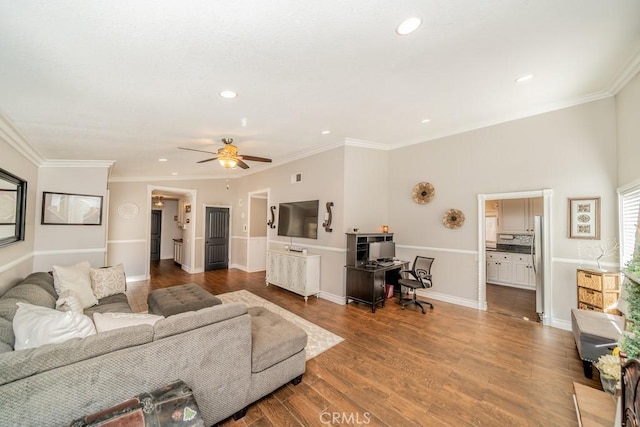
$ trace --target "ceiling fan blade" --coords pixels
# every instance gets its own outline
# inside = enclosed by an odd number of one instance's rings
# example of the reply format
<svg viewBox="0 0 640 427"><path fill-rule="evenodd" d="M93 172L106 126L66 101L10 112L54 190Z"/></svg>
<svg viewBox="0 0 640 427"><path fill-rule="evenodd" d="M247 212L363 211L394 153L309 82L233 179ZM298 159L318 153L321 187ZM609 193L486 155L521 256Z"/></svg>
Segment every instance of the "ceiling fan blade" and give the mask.
<svg viewBox="0 0 640 427"><path fill-rule="evenodd" d="M250 166L238 158L237 161L237 166L238 166L243 169L248 169L249 167Z"/></svg>
<svg viewBox="0 0 640 427"><path fill-rule="evenodd" d="M263 162L272 162L272 160L268 158L259 157L255 156L245 155L240 155L242 156L238 156L245 160Z"/></svg>
<svg viewBox="0 0 640 427"><path fill-rule="evenodd" d="M178 149L193 151L206 153L213 154L218 154L215 152L207 151L196 149L182 147L178 147Z"/></svg>
<svg viewBox="0 0 640 427"><path fill-rule="evenodd" d="M218 158L216 157L212 157L214 158L205 159L205 160L198 161L195 163L203 163L215 160Z"/></svg>

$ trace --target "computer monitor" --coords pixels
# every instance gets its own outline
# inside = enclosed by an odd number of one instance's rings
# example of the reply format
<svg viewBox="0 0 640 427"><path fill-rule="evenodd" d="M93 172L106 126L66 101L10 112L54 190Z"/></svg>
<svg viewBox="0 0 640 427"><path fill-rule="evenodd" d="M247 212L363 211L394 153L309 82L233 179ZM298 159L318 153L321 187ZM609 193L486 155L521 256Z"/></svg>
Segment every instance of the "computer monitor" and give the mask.
<svg viewBox="0 0 640 427"><path fill-rule="evenodd" d="M370 262L371 261L392 260L395 256L395 243L390 241L386 241L382 242L373 242L369 244L369 253L368 257Z"/></svg>

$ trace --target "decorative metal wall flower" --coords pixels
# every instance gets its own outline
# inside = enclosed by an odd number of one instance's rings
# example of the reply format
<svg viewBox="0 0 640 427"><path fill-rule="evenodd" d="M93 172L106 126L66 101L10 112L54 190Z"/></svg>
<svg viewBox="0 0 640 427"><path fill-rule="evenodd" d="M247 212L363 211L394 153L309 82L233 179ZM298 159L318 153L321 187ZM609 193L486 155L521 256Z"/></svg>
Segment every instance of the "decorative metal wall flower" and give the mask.
<svg viewBox="0 0 640 427"><path fill-rule="evenodd" d="M435 195L435 189L433 185L427 182L420 182L414 186L412 196L414 202L418 204L424 204L428 203L432 200Z"/></svg>
<svg viewBox="0 0 640 427"><path fill-rule="evenodd" d="M449 209L444 215L442 219L444 226L450 229L456 229L461 227L464 223L465 217L462 211L457 209Z"/></svg>

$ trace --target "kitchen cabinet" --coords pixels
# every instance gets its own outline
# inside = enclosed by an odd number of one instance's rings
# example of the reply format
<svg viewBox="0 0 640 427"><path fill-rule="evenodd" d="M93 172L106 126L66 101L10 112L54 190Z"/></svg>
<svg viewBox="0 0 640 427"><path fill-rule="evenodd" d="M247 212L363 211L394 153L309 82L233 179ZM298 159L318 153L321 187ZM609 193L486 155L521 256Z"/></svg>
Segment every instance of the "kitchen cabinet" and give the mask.
<svg viewBox="0 0 640 427"><path fill-rule="evenodd" d="M266 284L273 284L303 296L306 302L309 295L318 295L320 291L320 255L305 254L296 252L272 250L267 250L267 259Z"/></svg>
<svg viewBox="0 0 640 427"><path fill-rule="evenodd" d="M509 199L501 200L499 208L500 226L500 232L505 233L532 233L534 230L534 217L543 215L543 197L522 199Z"/></svg>
<svg viewBox="0 0 640 427"><path fill-rule="evenodd" d="M183 261L183 243L182 239L174 239L174 262L178 265L182 265Z"/></svg>
<svg viewBox="0 0 640 427"><path fill-rule="evenodd" d="M535 273L530 255L522 254L517 254L505 252L489 251L487 254L486 279L487 283L509 286L528 289L535 289Z"/></svg>
<svg viewBox="0 0 640 427"><path fill-rule="evenodd" d="M577 294L578 308L583 309L614 314L618 314L617 308L613 308L619 298L620 292L620 275L617 273L583 269L577 269Z"/></svg>

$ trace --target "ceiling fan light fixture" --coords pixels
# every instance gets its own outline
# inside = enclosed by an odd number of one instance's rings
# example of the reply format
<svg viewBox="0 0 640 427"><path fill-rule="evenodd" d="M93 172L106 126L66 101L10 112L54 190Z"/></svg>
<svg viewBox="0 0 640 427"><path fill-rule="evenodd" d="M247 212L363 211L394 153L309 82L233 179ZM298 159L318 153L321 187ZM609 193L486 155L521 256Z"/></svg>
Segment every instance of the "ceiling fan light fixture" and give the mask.
<svg viewBox="0 0 640 427"><path fill-rule="evenodd" d="M227 155L220 155L222 156L218 156L218 160L221 166L228 169L234 168L237 164L239 160L235 157Z"/></svg>
<svg viewBox="0 0 640 427"><path fill-rule="evenodd" d="M163 197L164 196L153 196L154 202L153 200L153 205L156 207L160 207L164 206Z"/></svg>

